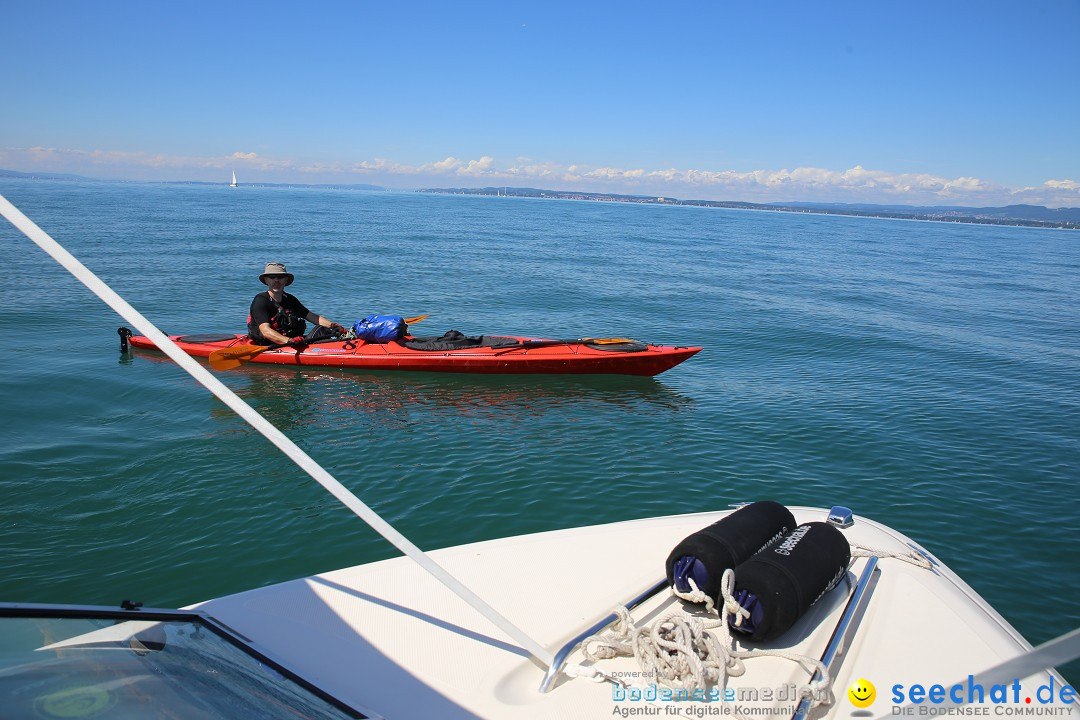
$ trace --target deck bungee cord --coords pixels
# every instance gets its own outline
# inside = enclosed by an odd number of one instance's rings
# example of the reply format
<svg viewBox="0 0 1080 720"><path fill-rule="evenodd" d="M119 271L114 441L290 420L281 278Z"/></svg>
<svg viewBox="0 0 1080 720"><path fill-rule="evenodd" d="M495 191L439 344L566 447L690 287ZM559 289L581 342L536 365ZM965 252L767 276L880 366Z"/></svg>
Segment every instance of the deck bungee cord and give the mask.
<svg viewBox="0 0 1080 720"><path fill-rule="evenodd" d="M0 194L0 213L18 229L112 309L147 337L183 369L265 437L311 477L379 534L484 617L518 643L530 655L545 666L551 666L553 654L519 628L437 563L356 496L272 424L181 349L160 330L82 263L4 197Z"/></svg>

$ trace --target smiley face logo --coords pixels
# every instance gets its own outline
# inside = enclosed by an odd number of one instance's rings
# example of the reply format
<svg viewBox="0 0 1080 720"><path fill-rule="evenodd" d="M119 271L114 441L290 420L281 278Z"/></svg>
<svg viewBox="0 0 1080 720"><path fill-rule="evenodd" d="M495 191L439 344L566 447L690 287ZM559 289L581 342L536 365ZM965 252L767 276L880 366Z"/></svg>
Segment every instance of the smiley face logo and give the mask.
<svg viewBox="0 0 1080 720"><path fill-rule="evenodd" d="M850 686L848 693L848 698L853 705L858 708L867 708L873 703L876 697L876 690L873 684L864 679L860 679Z"/></svg>

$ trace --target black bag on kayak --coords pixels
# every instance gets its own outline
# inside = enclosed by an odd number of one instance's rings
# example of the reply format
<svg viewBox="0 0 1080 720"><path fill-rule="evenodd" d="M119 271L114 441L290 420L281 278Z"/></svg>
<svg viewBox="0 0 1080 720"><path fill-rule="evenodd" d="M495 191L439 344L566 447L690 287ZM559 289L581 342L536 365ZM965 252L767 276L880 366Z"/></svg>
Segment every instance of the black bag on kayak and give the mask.
<svg viewBox="0 0 1080 720"><path fill-rule="evenodd" d="M400 344L412 350L433 352L483 347L498 348L511 348L520 344L516 338L493 336L468 336L456 330L449 330L441 336L415 337L404 341Z"/></svg>
<svg viewBox="0 0 1080 720"><path fill-rule="evenodd" d="M322 326L315 326L305 337L306 342L310 343L317 342L324 340L336 339L338 337L338 333L328 327Z"/></svg>

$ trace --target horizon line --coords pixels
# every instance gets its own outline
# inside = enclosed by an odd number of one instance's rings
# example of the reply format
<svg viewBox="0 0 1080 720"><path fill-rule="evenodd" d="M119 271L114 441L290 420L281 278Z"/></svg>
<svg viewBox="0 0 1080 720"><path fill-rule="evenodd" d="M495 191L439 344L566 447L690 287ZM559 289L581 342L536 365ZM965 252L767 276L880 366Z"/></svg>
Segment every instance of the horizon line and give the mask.
<svg viewBox="0 0 1080 720"><path fill-rule="evenodd" d="M933 211L973 212L984 211L1004 211L1018 206L1051 212L1080 212L1080 207L1064 207L1056 208L1030 203L1015 203L1003 206L932 205L889 204L866 202L806 201L775 201L766 203L732 200L682 199L671 196L549 189L503 185L491 185L472 187L446 187L390 188L372 183L326 182L310 183L257 181L232 185L230 181L174 180L146 180L123 178L102 178L71 173L17 171L0 168L0 178L35 180L105 182L140 184L202 185L228 187L300 187L363 190L381 192L406 192L457 195L495 196L501 191L506 198L600 201L727 209L838 215L884 219L898 219L1054 229L1080 229L1080 219L1048 219L1018 216L964 215Z"/></svg>
<svg viewBox="0 0 1080 720"><path fill-rule="evenodd" d="M395 188L461 185L582 187L584 192L692 197L737 202L836 202L885 204L991 206L1029 204L1051 207L1075 207L1080 205L1080 182L1069 179L1049 179L1033 186L1015 187L967 176L950 178L927 173L867 169L857 164L842 171L811 167L771 170L645 169L538 161L521 157L511 161L499 161L488 155L467 161L450 155L439 161L408 164L382 158L361 161L325 162L275 158L242 151L216 156L172 156L135 151L92 151L38 147L26 148L0 147L0 165L18 172L72 174L147 181L215 182L217 174L227 179L230 170L267 182L299 184L370 184Z"/></svg>

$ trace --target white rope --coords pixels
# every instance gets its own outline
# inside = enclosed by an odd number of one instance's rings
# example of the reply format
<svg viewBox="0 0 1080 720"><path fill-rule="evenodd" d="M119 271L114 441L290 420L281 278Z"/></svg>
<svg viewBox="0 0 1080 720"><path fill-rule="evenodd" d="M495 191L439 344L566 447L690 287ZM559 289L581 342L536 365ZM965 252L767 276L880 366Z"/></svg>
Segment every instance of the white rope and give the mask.
<svg viewBox="0 0 1080 720"><path fill-rule="evenodd" d="M552 654L478 596L406 538L358 498L274 426L188 355L77 259L9 202L4 196L0 195L0 213L90 290L223 402L268 439L296 464L383 537L496 626L516 641L531 655L549 667L553 660Z"/></svg>
<svg viewBox="0 0 1080 720"><path fill-rule="evenodd" d="M737 645L731 637L727 617L731 615L735 617L734 626L741 627L742 623L750 617L750 612L739 604L733 597L735 582L734 570L726 569L721 580L721 594L725 611L721 618L722 628L727 640L736 648L735 654L740 660L755 657L779 657L795 662L810 672L811 678L810 682L798 688L799 697L809 697L812 707L831 704L831 678L827 667L819 659L783 650L737 650Z"/></svg>
<svg viewBox="0 0 1080 720"><path fill-rule="evenodd" d="M932 570L933 566L930 560L925 556L913 550L904 552L883 550L850 542L851 558L866 557L893 558L927 570Z"/></svg>
<svg viewBox="0 0 1080 720"><path fill-rule="evenodd" d="M730 633L726 615L734 615L736 628L750 615L733 597L734 571L728 568L721 579L721 596L724 613L709 621L683 612L672 613L658 620L651 626L636 626L626 607L615 608L618 619L605 633L587 638L582 644L582 654L593 666L567 668L568 674L597 680L608 679L619 682L595 667L596 662L622 655L633 655L642 671L641 675L672 688L704 693L709 686L726 687L728 678L742 676L746 669L743 660L755 657L779 657L798 663L813 677L817 671L819 678L797 688L799 695L809 697L813 706L832 704L829 671L820 660L783 650L742 650ZM701 592L692 584L691 595ZM719 629L720 639L712 633L712 629Z"/></svg>
<svg viewBox="0 0 1080 720"><path fill-rule="evenodd" d="M739 628L745 620L750 619L750 612L734 599L733 595L734 591L734 569L727 569L722 576L721 581L721 598L723 602L724 613L721 614L721 621L725 629L725 632L730 633L726 629L728 627L727 616L730 615L734 616L734 627Z"/></svg>
<svg viewBox="0 0 1080 720"><path fill-rule="evenodd" d="M704 604L707 613L715 611L715 602L707 593L699 589L695 581L692 577L685 578L692 589L688 592L680 592L673 585L672 593L677 597L693 604Z"/></svg>

